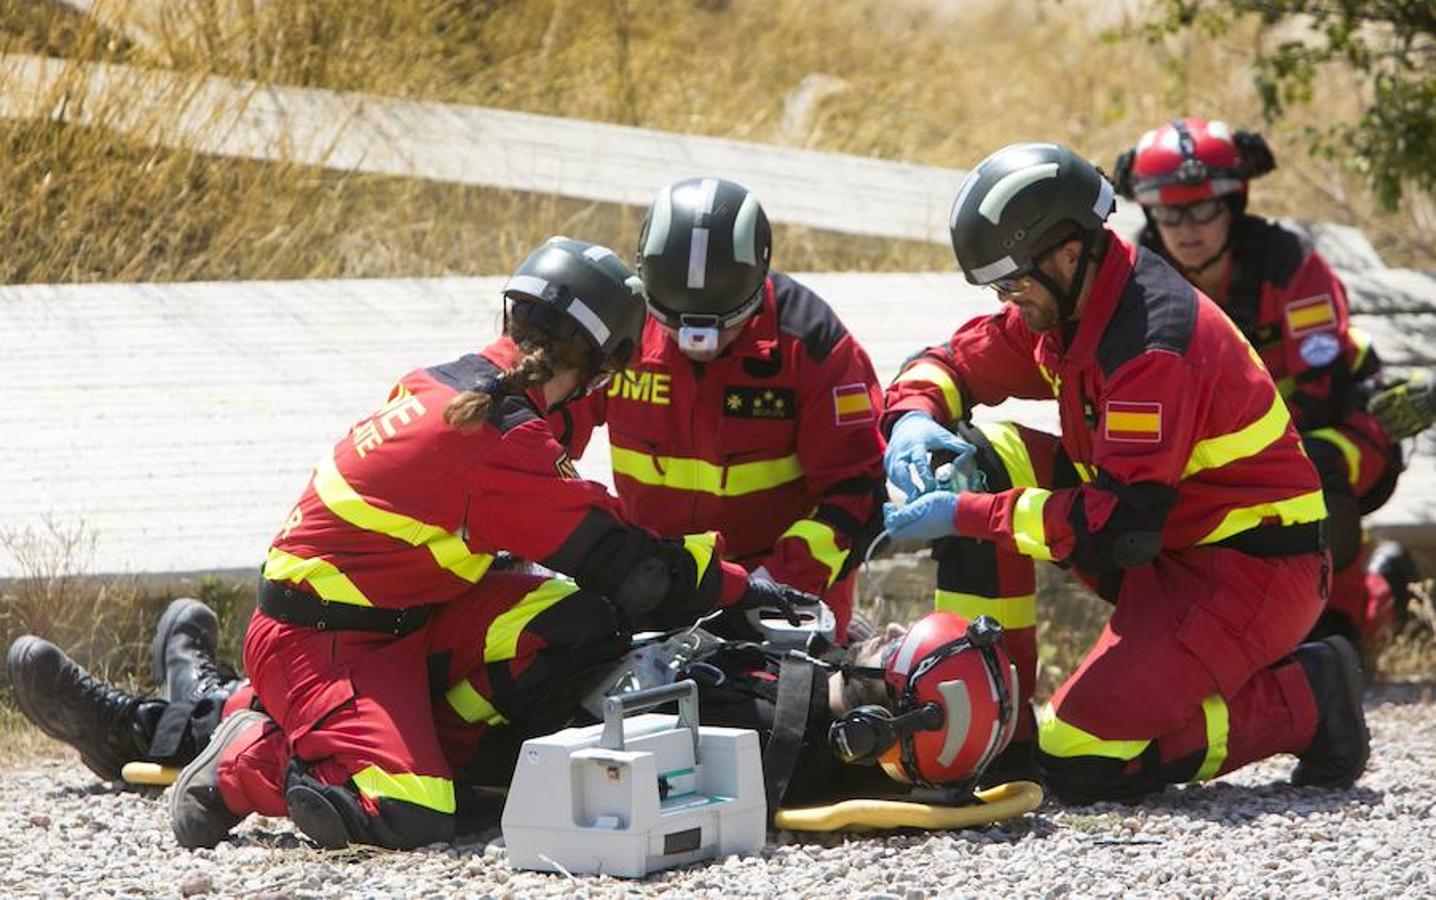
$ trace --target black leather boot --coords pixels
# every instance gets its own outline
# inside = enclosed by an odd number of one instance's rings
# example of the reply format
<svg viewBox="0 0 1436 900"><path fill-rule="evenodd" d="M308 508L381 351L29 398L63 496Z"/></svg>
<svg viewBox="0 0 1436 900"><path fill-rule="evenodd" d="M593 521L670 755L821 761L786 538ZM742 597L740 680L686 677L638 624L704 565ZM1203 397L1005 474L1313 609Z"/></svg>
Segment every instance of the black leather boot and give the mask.
<svg viewBox="0 0 1436 900"><path fill-rule="evenodd" d="M85 765L107 782L120 780L122 767L130 761L145 759L155 727L166 705L163 701L141 698L97 680L53 644L30 634L14 640L7 655L7 669L16 701L27 718L49 736L78 750Z"/></svg>
<svg viewBox="0 0 1436 900"><path fill-rule="evenodd" d="M154 729L149 752L152 759L172 765L185 765L204 749L219 723L226 702L241 683L233 671L216 660L218 621L212 610L202 602L191 598L178 598L171 603L160 619L152 645L151 673L169 704Z"/></svg>
<svg viewBox="0 0 1436 900"><path fill-rule="evenodd" d="M1299 756L1299 761L1292 775L1293 785L1344 789L1351 787L1364 771L1369 755L1369 736L1362 704L1363 682L1357 650L1344 637L1334 636L1320 641L1299 646L1294 655L1301 665L1312 688L1317 708L1318 723L1311 744Z"/></svg>
<svg viewBox="0 0 1436 900"><path fill-rule="evenodd" d="M163 699L174 701L186 701L221 688L235 680L234 673L218 665L216 659L218 635L218 621L213 611L201 601L191 598L179 598L171 602L159 621L151 650L151 673Z"/></svg>

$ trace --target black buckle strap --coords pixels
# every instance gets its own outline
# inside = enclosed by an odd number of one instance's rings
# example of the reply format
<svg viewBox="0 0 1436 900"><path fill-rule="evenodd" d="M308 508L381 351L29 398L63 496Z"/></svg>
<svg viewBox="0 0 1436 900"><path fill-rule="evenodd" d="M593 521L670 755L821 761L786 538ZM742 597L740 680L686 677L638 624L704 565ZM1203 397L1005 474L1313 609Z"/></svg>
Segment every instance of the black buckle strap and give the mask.
<svg viewBox="0 0 1436 900"><path fill-rule="evenodd" d="M428 605L401 609L385 609L329 602L310 594L262 577L258 589L258 607L266 616L288 624L315 628L319 630L348 630L387 633L402 637L426 625L430 612Z"/></svg>
<svg viewBox="0 0 1436 900"><path fill-rule="evenodd" d="M1252 528L1217 542L1212 545L1232 549L1257 557L1279 557L1321 552L1326 550L1325 521L1285 526L1281 525L1269 525Z"/></svg>

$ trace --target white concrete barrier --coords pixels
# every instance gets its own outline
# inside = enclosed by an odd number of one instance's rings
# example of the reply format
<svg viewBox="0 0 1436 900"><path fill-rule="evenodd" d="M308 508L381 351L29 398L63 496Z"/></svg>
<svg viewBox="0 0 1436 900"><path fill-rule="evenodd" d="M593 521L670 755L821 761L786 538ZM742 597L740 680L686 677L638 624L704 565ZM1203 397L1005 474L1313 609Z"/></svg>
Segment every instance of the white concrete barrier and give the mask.
<svg viewBox="0 0 1436 900"><path fill-rule="evenodd" d="M158 573L248 569L256 564L307 480L309 467L366 412L378 407L395 378L412 368L453 358L485 343L498 329L500 278L0 287L0 375L8 391L0 412L4 451L0 474L0 533L40 530L47 517L66 530L82 525L96 540L92 571ZM798 276L828 298L869 351L885 380L915 348L944 340L962 320L995 306L992 295L945 274L823 274ZM1436 524L1436 442L1427 436L1395 499L1373 519L1377 524L1429 528ZM1055 405L1023 401L985 412L1055 429ZM586 476L607 481L607 446L601 439L580 464ZM1359 317L1381 343L1395 337L1378 317ZM0 578L18 574L14 561L0 552Z"/></svg>

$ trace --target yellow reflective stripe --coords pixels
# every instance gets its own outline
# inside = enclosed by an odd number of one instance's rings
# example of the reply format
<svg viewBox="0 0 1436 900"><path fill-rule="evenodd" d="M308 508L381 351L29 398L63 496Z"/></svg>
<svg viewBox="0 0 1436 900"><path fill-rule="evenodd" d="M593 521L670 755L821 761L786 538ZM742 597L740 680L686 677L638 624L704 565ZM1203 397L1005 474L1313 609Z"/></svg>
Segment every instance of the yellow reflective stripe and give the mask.
<svg viewBox="0 0 1436 900"><path fill-rule="evenodd" d="M506 718L484 697L474 688L466 677L446 692L446 701L464 721L472 724L481 721L489 725L501 725L507 722Z"/></svg>
<svg viewBox="0 0 1436 900"><path fill-rule="evenodd" d="M1372 339L1365 331L1351 324L1348 328L1348 335L1356 347L1357 353L1355 358L1351 365L1351 372L1359 374L1368 359L1372 344Z"/></svg>
<svg viewBox="0 0 1436 900"><path fill-rule="evenodd" d="M382 798L402 801L451 815L455 810L455 797L453 783L446 778L408 773L393 774L386 772L375 765L371 765L350 778L364 795L372 799Z"/></svg>
<svg viewBox="0 0 1436 900"><path fill-rule="evenodd" d="M1061 720L1048 709L1044 709L1038 728L1039 746L1043 753L1056 757L1069 758L1084 756L1098 756L1124 761L1135 759L1143 753L1151 742L1147 740L1105 740Z"/></svg>
<svg viewBox="0 0 1436 900"><path fill-rule="evenodd" d="M1043 519L1043 511L1046 503L1051 496L1051 491L1038 488L1024 488L1017 498L1013 518L1014 539L1018 551L1039 560L1053 560L1045 538L1045 525Z"/></svg>
<svg viewBox="0 0 1436 900"><path fill-rule="evenodd" d="M712 531L703 533L684 536L684 549L694 558L696 569L696 575L694 585L695 589L701 584L710 564L716 548L717 532Z"/></svg>
<svg viewBox="0 0 1436 900"><path fill-rule="evenodd" d="M461 536L402 514L381 509L362 498L345 480L330 457L325 457L316 466L313 482L316 493L327 508L337 517L361 529L386 535L416 547L425 546L440 566L468 582L476 583L488 569L493 560L491 555L471 552Z"/></svg>
<svg viewBox="0 0 1436 900"><path fill-rule="evenodd" d="M1182 474L1183 479L1198 472L1224 466L1234 461L1255 455L1281 438L1290 420L1290 414L1280 394L1274 394L1271 406L1262 416L1237 431L1202 440L1196 443Z"/></svg>
<svg viewBox="0 0 1436 900"><path fill-rule="evenodd" d="M1039 362L1038 369L1041 377L1048 383L1052 390L1054 397L1059 397L1061 382L1060 376L1055 375L1051 372L1043 365Z"/></svg>
<svg viewBox="0 0 1436 900"><path fill-rule="evenodd" d="M1361 453L1358 447L1348 438L1337 429L1328 427L1305 432L1306 437L1319 439L1334 445L1341 453L1344 458L1348 471L1348 479L1351 485L1355 486L1359 478Z"/></svg>
<svg viewBox="0 0 1436 900"><path fill-rule="evenodd" d="M1007 630L1031 627L1036 624L1036 594L1031 594L1009 597L990 597L936 589L934 600L935 610L952 612L970 620L982 615L988 615L995 619Z"/></svg>
<svg viewBox="0 0 1436 900"><path fill-rule="evenodd" d="M796 454L773 459L723 466L698 459L674 457L656 457L651 454L613 446L610 451L613 473L632 478L644 484L678 490L696 491L725 497L740 496L778 487L803 478L804 471Z"/></svg>
<svg viewBox="0 0 1436 900"><path fill-rule="evenodd" d="M1073 465L1080 479L1085 483L1090 483L1094 481L1096 476L1095 472L1095 468L1087 464L1073 461Z"/></svg>
<svg viewBox="0 0 1436 900"><path fill-rule="evenodd" d="M1208 780L1216 775L1228 755L1229 711L1224 699L1217 693L1203 699L1202 707L1206 728L1207 750L1202 764L1193 780L1198 781Z"/></svg>
<svg viewBox="0 0 1436 900"><path fill-rule="evenodd" d="M930 362L919 362L903 370L897 377L894 383L917 382L932 384L940 389L945 403L948 421L954 421L961 417L963 409L960 393L950 374L940 366Z"/></svg>
<svg viewBox="0 0 1436 900"><path fill-rule="evenodd" d="M797 521L782 534L779 539L792 537L800 539L805 543L812 558L828 569L827 586L831 587L847 557L849 551L837 547L835 530L828 524L812 519L803 519Z"/></svg>
<svg viewBox="0 0 1436 900"><path fill-rule="evenodd" d="M372 602L333 564L321 558L303 558L272 547L268 553L263 572L264 578L275 581L292 581L298 583L307 583L318 597L327 601L363 606L373 606Z"/></svg>
<svg viewBox="0 0 1436 900"><path fill-rule="evenodd" d="M1030 456L1017 428L1014 424L1006 422L980 423L977 428L984 434L1003 463L1013 487L1037 487L1038 483Z"/></svg>
<svg viewBox="0 0 1436 900"><path fill-rule="evenodd" d="M564 598L576 592L579 588L574 582L563 579L548 579L495 619L488 628L485 640L484 659L486 663L510 660L516 656L518 639L524 628L538 615Z"/></svg>
<svg viewBox="0 0 1436 900"><path fill-rule="evenodd" d="M1234 509L1228 512L1219 525L1195 543L1199 545L1214 543L1259 525L1267 518L1279 518L1281 525L1289 525L1320 521L1326 517L1326 507L1321 489L1292 498Z"/></svg>

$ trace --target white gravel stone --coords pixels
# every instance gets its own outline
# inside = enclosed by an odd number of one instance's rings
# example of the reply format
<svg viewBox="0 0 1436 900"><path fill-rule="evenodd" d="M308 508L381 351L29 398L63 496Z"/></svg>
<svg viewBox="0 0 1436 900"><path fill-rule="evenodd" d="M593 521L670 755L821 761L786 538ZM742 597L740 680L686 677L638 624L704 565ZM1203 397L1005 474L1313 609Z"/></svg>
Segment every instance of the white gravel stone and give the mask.
<svg viewBox="0 0 1436 900"><path fill-rule="evenodd" d="M631 881L609 877L580 877L513 871L500 847L476 842L401 854L369 849L330 853L312 849L283 819L251 818L215 850L184 851L174 844L163 795L98 786L73 756L43 761L0 776L0 897L100 896L165 898L227 896L304 898L418 896L517 898L748 897L890 897L908 900L955 896L1112 897L1317 897L1430 896L1436 889L1436 820L1436 766L1436 706L1422 686L1387 685L1367 696L1367 713L1373 736L1372 767L1356 788L1342 793L1289 787L1290 758L1265 761L1214 783L1170 789L1140 805L1106 804L1066 809L1051 802L1037 813L998 827L959 832L854 836L783 833L758 856L729 858Z"/></svg>

